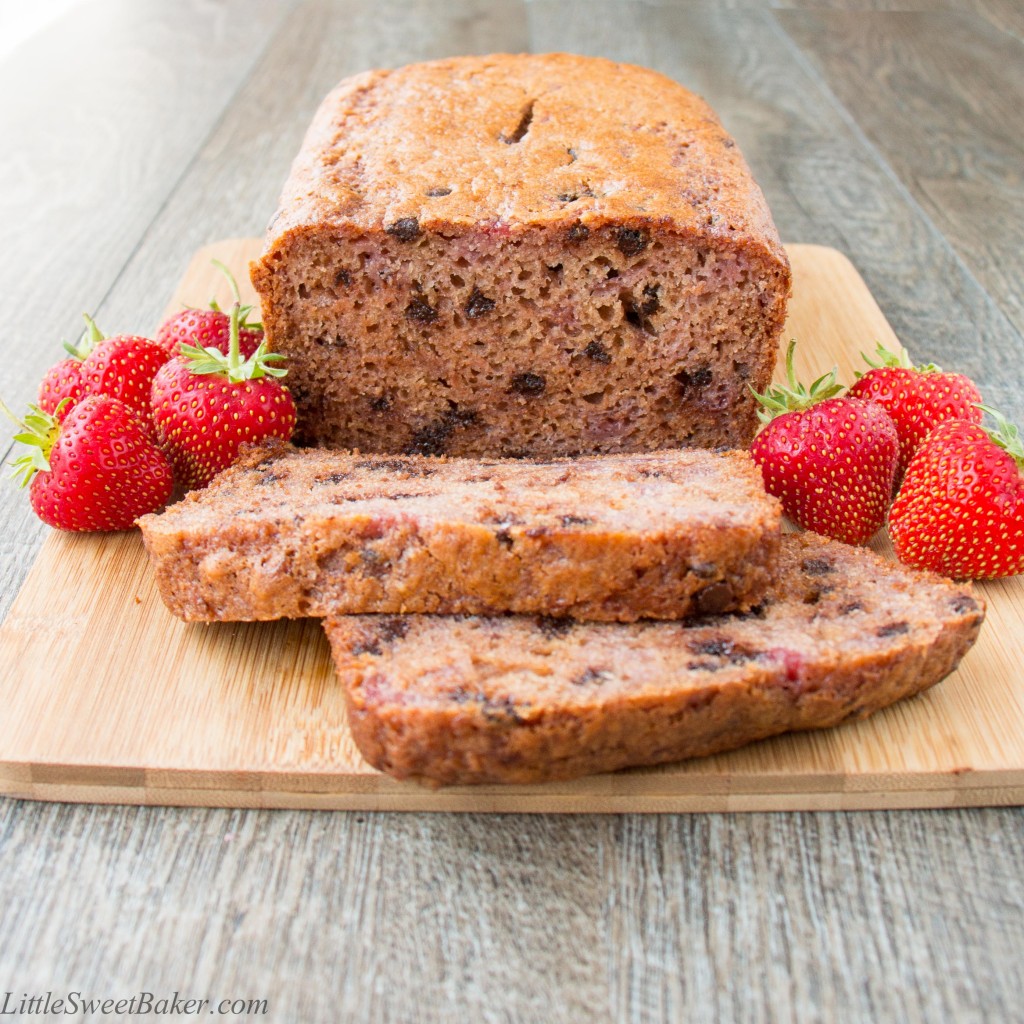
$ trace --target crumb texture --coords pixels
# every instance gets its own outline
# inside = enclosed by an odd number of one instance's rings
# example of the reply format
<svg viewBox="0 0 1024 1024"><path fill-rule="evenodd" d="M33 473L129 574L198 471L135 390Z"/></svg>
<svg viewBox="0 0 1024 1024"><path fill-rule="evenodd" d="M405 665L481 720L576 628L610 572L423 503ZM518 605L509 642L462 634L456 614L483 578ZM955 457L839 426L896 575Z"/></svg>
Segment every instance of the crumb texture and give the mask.
<svg viewBox="0 0 1024 1024"><path fill-rule="evenodd" d="M868 551L805 534L784 536L775 580L758 604L744 613L711 615L692 622L586 623L540 617L359 616L329 618L324 624L349 704L351 729L361 752L372 765L395 776L441 784L538 782L710 754L789 730L827 727L864 716L933 685L952 671L977 637L984 614L983 602L969 588L886 561Z"/></svg>
<svg viewBox="0 0 1024 1024"><path fill-rule="evenodd" d="M140 524L163 600L174 613L188 620L254 620L369 612L490 613L509 611L616 621L646 617L671 618L750 607L765 589L780 540L779 502L765 494L757 468L745 452L714 453L695 449L546 461L375 455L295 448L272 442L249 451L237 465L161 514L144 517Z"/></svg>
<svg viewBox="0 0 1024 1024"><path fill-rule="evenodd" d="M760 191L733 141L703 100L656 72L599 59L555 54L456 58L348 78L325 99L308 132L267 235L264 255L251 267L271 345L289 357L290 382L299 410L300 440L394 453L519 456L642 451L677 445L742 447L753 437L757 418L748 385L763 389L771 376L790 286L789 266Z"/></svg>

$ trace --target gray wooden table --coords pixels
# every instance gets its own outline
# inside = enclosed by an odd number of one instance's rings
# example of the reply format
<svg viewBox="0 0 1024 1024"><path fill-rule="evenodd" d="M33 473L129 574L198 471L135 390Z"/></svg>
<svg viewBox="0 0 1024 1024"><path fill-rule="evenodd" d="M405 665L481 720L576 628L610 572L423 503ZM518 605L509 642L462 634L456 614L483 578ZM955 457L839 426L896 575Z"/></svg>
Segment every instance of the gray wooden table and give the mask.
<svg viewBox="0 0 1024 1024"><path fill-rule="evenodd" d="M337 814L62 806L0 801L0 998L77 992L96 998L136 995L267 1000L269 1019L285 1021L1024 1021L1024 812L1017 808L901 813L566 817ZM217 238L261 233L308 118L329 86L353 71L461 52L570 50L652 65L707 96L739 141L765 190L784 239L829 244L851 256L911 353L972 373L990 400L1024 422L1024 7L1016 0L828 4L680 3L446 0L438 3L99 0L69 13L0 62L0 278L4 283L0 394L22 407L86 309L112 330L152 326L194 248ZM0 488L0 616L5 614L44 536L20 491Z"/></svg>

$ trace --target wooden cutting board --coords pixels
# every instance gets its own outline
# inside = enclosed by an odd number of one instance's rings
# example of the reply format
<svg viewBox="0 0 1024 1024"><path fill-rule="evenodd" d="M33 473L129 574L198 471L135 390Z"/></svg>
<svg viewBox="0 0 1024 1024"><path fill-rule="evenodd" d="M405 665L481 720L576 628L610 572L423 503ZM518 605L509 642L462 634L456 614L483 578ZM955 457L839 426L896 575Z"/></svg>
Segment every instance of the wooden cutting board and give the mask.
<svg viewBox="0 0 1024 1024"><path fill-rule="evenodd" d="M1024 578L980 585L990 610L979 641L957 671L936 688L862 722L828 731L781 736L732 753L673 765L537 786L430 789L382 776L363 762L350 738L343 701L317 621L252 624L185 624L171 617L158 600L138 533L67 535L51 533L0 631L0 792L18 797L81 802L402 810L611 812L934 807L1024 803ZM785 337L799 338L798 366L804 380L837 362L846 382L860 363L858 352L897 340L855 269L839 252L819 246L790 246L796 286ZM248 239L217 243L197 253L167 308L230 300L210 257L219 257L245 282L247 265L260 243Z"/></svg>

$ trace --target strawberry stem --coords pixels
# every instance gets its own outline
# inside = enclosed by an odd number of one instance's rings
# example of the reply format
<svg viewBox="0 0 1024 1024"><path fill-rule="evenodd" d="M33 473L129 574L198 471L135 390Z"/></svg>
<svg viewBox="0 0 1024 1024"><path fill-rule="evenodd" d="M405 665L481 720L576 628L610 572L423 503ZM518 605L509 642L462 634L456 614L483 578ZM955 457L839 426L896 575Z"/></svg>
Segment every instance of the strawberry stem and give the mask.
<svg viewBox="0 0 1024 1024"><path fill-rule="evenodd" d="M231 311L229 321L230 325L228 363L228 371L229 379L234 380L238 368L240 356L239 333L239 325L240 303L238 299L236 286L236 300Z"/></svg>
<svg viewBox="0 0 1024 1024"><path fill-rule="evenodd" d="M261 322L249 322L248 317L253 308L251 305L242 305L239 288L236 279L228 267L218 259L214 258L210 261L225 277L231 290L235 303L240 306L239 330L262 331L263 327ZM209 305L210 309L221 313L220 307L215 298L211 299Z"/></svg>
<svg viewBox="0 0 1024 1024"><path fill-rule="evenodd" d="M87 325L76 346L64 341L64 348L71 356L79 360L84 360L94 349L96 345L105 340L105 336L92 318L87 314L82 314Z"/></svg>
<svg viewBox="0 0 1024 1024"><path fill-rule="evenodd" d="M766 424L779 415L808 408L826 399L833 397L843 390L843 386L837 383L838 366L834 366L832 370L815 380L808 389L797 380L793 362L796 343L795 339L790 340L785 359L787 386L770 387L762 394L748 384L751 393L764 408L758 411L758 416L762 423Z"/></svg>
<svg viewBox="0 0 1024 1024"><path fill-rule="evenodd" d="M236 304L240 306L241 302L240 294L237 282L234 276L226 265L215 257L211 261L215 267L220 270L227 280L231 289ZM211 301L211 308L214 308L214 303Z"/></svg>

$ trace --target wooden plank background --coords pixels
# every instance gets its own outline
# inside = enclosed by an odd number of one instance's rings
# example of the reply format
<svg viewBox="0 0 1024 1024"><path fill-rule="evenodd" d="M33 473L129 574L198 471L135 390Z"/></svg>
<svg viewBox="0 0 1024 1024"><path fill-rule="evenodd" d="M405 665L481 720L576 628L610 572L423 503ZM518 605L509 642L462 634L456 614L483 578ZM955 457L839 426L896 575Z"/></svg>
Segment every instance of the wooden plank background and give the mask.
<svg viewBox="0 0 1024 1024"><path fill-rule="evenodd" d="M267 995L273 1020L462 1020L1011 1021L1024 1001L1024 849L1020 808L931 812L557 817L408 815L75 807L0 800L0 988L22 991L195 991L197 995ZM63 18L0 63L0 211L6 231L0 261L5 290L0 392L20 407L88 309L110 330L154 326L167 291L197 246L216 238L256 234L267 218L306 120L320 97L344 73L450 53L553 48L601 53L647 63L703 91L741 141L787 241L831 244L849 255L912 353L976 373L984 390L1020 421L1024 416L1019 300L1024 261L1020 240L1019 110L1024 109L1024 16L1016 0L687 3L345 2L97 0ZM0 487L0 615L9 607L45 535L18 491Z"/></svg>

